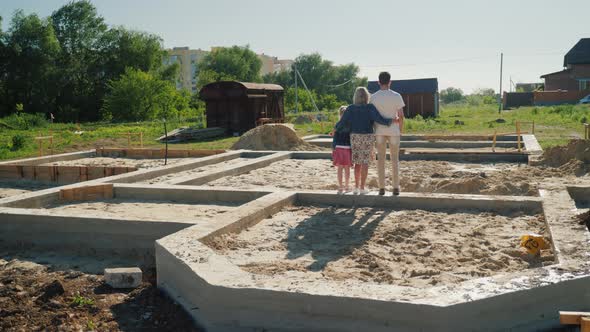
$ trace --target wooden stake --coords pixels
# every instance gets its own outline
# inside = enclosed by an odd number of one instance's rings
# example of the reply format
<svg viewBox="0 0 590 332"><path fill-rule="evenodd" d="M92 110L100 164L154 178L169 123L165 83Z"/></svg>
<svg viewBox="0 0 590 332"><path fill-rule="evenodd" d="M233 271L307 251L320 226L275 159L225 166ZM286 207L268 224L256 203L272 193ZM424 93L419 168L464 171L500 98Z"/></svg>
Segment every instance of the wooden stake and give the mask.
<svg viewBox="0 0 590 332"><path fill-rule="evenodd" d="M536 122L532 121L532 133L534 136L535 132L535 123Z"/></svg>
<svg viewBox="0 0 590 332"><path fill-rule="evenodd" d="M50 149L50 155L53 155L54 154L53 139L53 132L50 128L49 133Z"/></svg>
<svg viewBox="0 0 590 332"><path fill-rule="evenodd" d="M495 130L493 138L492 152L495 152L495 149L497 137L497 130Z"/></svg>
<svg viewBox="0 0 590 332"><path fill-rule="evenodd" d="M143 148L143 132L140 132L140 147Z"/></svg>
<svg viewBox="0 0 590 332"><path fill-rule="evenodd" d="M39 157L43 156L42 155L42 141L43 140L39 139ZM41 137L41 133L39 131L39 138Z"/></svg>
<svg viewBox="0 0 590 332"><path fill-rule="evenodd" d="M521 139L520 122L518 121L516 122L517 140L518 148L518 152L521 152Z"/></svg>
<svg viewBox="0 0 590 332"><path fill-rule="evenodd" d="M128 143L128 147L131 147L131 133L129 132L127 133Z"/></svg>

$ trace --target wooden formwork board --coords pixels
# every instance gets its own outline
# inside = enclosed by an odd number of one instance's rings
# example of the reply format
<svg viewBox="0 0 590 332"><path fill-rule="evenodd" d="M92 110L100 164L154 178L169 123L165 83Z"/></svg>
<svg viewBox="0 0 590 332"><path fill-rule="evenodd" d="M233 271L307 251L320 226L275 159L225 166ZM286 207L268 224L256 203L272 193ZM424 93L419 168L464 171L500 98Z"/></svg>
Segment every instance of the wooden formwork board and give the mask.
<svg viewBox="0 0 590 332"><path fill-rule="evenodd" d="M164 158L166 154L166 149L134 148L130 149L124 148L96 148L96 155L100 157L109 157L113 156L134 158L155 159ZM170 149L168 152L168 158L204 157L219 154L226 152L225 150L203 150L181 149Z"/></svg>
<svg viewBox="0 0 590 332"><path fill-rule="evenodd" d="M54 182L62 184L74 183L106 177L136 171L136 167L113 167L91 166L68 166L46 165L37 166L21 165L0 165L0 179L9 180L17 180L22 179L46 182Z"/></svg>
<svg viewBox="0 0 590 332"><path fill-rule="evenodd" d="M69 201L84 201L106 199L111 199L114 197L114 193L113 184L103 184L99 185L87 186L67 189L61 189L59 193L59 197L60 201L68 202Z"/></svg>

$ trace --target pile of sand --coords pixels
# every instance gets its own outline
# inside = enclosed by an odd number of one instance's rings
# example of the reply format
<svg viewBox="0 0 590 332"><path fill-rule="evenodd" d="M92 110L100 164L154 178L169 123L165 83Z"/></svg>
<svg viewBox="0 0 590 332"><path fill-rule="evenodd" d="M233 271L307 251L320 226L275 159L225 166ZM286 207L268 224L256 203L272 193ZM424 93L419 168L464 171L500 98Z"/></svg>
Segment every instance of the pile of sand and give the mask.
<svg viewBox="0 0 590 332"><path fill-rule="evenodd" d="M319 147L311 144L302 140L290 126L282 124L267 124L255 128L245 133L241 137L232 147L232 149L263 150L286 151L312 151L323 150Z"/></svg>
<svg viewBox="0 0 590 332"><path fill-rule="evenodd" d="M580 164L585 164L586 166L590 166L590 140L573 139L566 146L557 146L546 149L543 154L540 161L540 165L555 167L560 167L564 166L568 169L573 167L578 169Z"/></svg>

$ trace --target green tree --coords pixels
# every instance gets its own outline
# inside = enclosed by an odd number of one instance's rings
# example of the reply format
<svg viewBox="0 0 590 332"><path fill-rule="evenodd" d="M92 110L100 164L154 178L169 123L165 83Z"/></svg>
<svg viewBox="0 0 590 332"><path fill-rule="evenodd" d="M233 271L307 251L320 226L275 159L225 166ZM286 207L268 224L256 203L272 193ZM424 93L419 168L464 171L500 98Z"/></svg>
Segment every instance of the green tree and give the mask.
<svg viewBox="0 0 590 332"><path fill-rule="evenodd" d="M109 28L90 1L83 0L70 2L57 10L48 19L41 19L36 14L25 16L22 11L16 11L7 32L0 31L0 116L13 113L16 103L23 103L25 112L51 112L55 114L58 121L88 121L100 119L104 97L107 92L108 83L119 78L127 68L135 68L173 83L178 75L178 65L163 66L163 55L162 40L156 35L126 29L122 27Z"/></svg>
<svg viewBox="0 0 590 332"><path fill-rule="evenodd" d="M33 14L27 16L21 11L16 11L12 19L9 30L1 36L2 44L0 52L2 59L0 67L2 80L0 87L3 91L0 93L3 97L0 103L0 114L4 115L13 112L16 104L22 103L25 112L33 113L51 111L46 107L54 103L57 93L53 82L57 74L57 69L54 63L60 49L52 26L49 20L44 20Z"/></svg>
<svg viewBox="0 0 590 332"><path fill-rule="evenodd" d="M247 46L244 47L236 46L231 47L220 47L215 49L203 57L198 65L198 86L201 87L212 82L224 80L234 80L248 82L261 82L260 72L262 64L260 58Z"/></svg>
<svg viewBox="0 0 590 332"><path fill-rule="evenodd" d="M353 94L356 87L363 86L367 86L367 78L359 76L360 69L354 63L336 66L331 61L323 59L321 55L317 53L301 55L295 59L293 67L297 69L310 90L315 91L319 97L327 95L333 95L342 103L351 103ZM285 88L294 87L294 72L292 68L281 72L268 74L263 77L263 82L278 84Z"/></svg>
<svg viewBox="0 0 590 332"><path fill-rule="evenodd" d="M294 85L294 74L292 70L283 70L278 72L272 72L267 74L262 77L262 80L264 83L277 84L281 86L286 89L287 88Z"/></svg>
<svg viewBox="0 0 590 332"><path fill-rule="evenodd" d="M496 104L498 96L493 89L489 88L479 88L474 91L471 95L467 96L467 100L470 105L492 104Z"/></svg>
<svg viewBox="0 0 590 332"><path fill-rule="evenodd" d="M366 87L368 82L367 77L359 77L360 68L352 63L334 67L334 71L335 71L333 80L326 89L328 90L322 93L323 94L329 93L335 95L337 99L351 103L355 89L360 86Z"/></svg>
<svg viewBox="0 0 590 332"><path fill-rule="evenodd" d="M449 87L440 91L440 100L444 103L446 104L462 100L464 97L463 91L460 89L452 87Z"/></svg>
<svg viewBox="0 0 590 332"><path fill-rule="evenodd" d="M155 35L138 31L131 31L121 27L116 27L105 32L101 37L100 42L99 53L101 61L100 64L104 68L109 80L117 77L124 73L126 67L130 67L144 71L156 71L161 70L162 76L168 79L174 78L178 73L178 63L167 67L162 66L163 57L166 53L163 49L161 38Z"/></svg>
<svg viewBox="0 0 590 332"><path fill-rule="evenodd" d="M98 15L96 8L88 1L73 1L60 8L51 15L51 20L61 47L61 51L58 61L60 72L59 78L56 82L60 91L57 103L57 115L59 120L97 120L103 94L101 90L106 82L102 79L105 74L101 61L101 55L98 51L101 39L108 28L102 17Z"/></svg>
<svg viewBox="0 0 590 332"><path fill-rule="evenodd" d="M494 89L490 88L478 88L480 89L476 89L473 94L481 96L489 96L493 97L496 95Z"/></svg>
<svg viewBox="0 0 590 332"><path fill-rule="evenodd" d="M172 83L154 76L151 73L131 68L127 68L124 74L118 79L110 81L108 85L108 93L105 97L103 109L103 117L108 120L121 121L138 121L159 119L164 118L171 119L189 109L190 95L189 93L177 91Z"/></svg>

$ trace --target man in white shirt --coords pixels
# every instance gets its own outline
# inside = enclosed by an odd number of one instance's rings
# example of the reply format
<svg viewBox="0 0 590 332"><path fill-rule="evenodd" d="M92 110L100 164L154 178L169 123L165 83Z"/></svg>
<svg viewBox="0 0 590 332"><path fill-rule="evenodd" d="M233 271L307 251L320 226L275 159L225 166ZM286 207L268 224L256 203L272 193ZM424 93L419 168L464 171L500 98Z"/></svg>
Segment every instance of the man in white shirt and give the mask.
<svg viewBox="0 0 590 332"><path fill-rule="evenodd" d="M393 119L391 125L387 126L375 123L374 128L376 139L376 144L378 155L378 171L379 195L385 195L385 172L386 150L387 144L389 144L391 165L391 174L393 186L393 195L399 195L400 191L399 168L399 152L401 135L403 131L403 126L404 116L403 109L405 104L400 94L390 89L391 81L391 75L387 72L380 72L379 79L380 90L373 94L371 97L370 103L374 105L383 117Z"/></svg>

